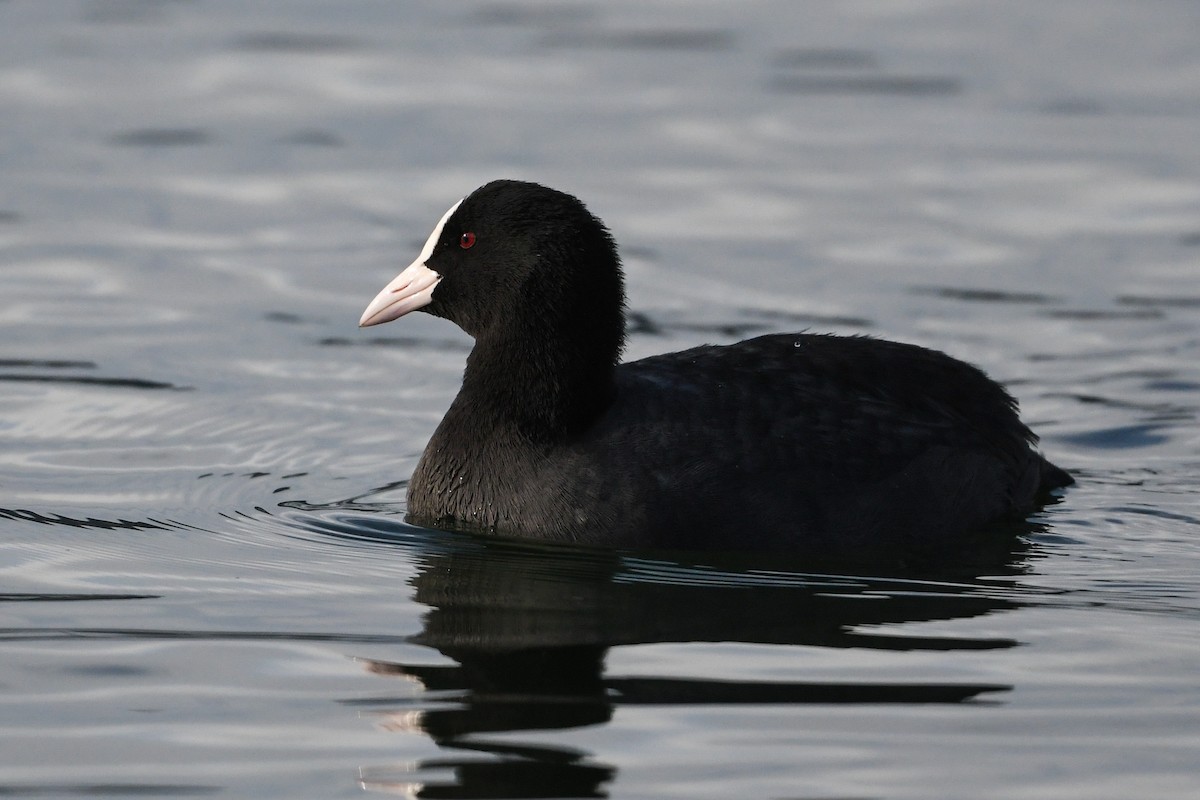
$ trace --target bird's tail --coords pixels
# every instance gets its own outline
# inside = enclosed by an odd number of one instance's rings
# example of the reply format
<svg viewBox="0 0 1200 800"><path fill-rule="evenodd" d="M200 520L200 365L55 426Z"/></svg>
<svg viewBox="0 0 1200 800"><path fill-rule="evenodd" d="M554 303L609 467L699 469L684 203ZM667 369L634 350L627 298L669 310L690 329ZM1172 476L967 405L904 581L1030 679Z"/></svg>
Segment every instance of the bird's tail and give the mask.
<svg viewBox="0 0 1200 800"><path fill-rule="evenodd" d="M1039 491L1044 493L1059 488L1065 487L1075 483L1074 478L1064 470L1045 459L1041 460L1040 469Z"/></svg>

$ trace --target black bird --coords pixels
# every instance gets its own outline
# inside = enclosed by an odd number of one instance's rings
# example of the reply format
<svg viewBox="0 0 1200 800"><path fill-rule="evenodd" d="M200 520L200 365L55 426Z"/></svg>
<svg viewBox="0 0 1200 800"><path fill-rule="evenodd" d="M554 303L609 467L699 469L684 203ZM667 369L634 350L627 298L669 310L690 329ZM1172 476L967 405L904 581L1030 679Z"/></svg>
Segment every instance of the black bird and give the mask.
<svg viewBox="0 0 1200 800"><path fill-rule="evenodd" d="M1020 421L1013 396L978 369L934 350L866 337L799 333L767 335L726 346L705 346L619 364L625 336L625 300L620 260L610 232L576 197L533 183L499 179L478 189L446 211L414 262L376 296L359 320L362 327L386 322L418 309L452 321L475 339L457 396L421 456L408 488L408 519L419 525L615 547L789 551L840 560L943 550L994 522L1024 518L1048 491L1072 483L1072 478L1035 451L1036 436Z"/></svg>

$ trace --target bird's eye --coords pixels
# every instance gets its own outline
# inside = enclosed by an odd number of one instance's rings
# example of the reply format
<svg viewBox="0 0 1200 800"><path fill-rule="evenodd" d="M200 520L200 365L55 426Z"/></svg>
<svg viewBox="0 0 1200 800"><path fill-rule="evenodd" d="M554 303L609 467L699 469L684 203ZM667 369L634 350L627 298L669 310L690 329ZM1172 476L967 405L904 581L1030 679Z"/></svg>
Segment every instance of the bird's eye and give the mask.
<svg viewBox="0 0 1200 800"><path fill-rule="evenodd" d="M462 249L469 249L476 243L476 234L472 232L466 232L461 235L459 244Z"/></svg>

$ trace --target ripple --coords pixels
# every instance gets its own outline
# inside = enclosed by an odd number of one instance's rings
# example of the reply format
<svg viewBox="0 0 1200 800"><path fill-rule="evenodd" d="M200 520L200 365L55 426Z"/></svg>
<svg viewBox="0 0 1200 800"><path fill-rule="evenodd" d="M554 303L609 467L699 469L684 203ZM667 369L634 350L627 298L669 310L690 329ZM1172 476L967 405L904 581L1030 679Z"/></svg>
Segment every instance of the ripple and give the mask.
<svg viewBox="0 0 1200 800"><path fill-rule="evenodd" d="M89 361L69 360L10 359L0 359L0 368L12 368L16 367L29 368L72 369L97 369L97 363Z"/></svg>
<svg viewBox="0 0 1200 800"><path fill-rule="evenodd" d="M1074 434L1060 434L1058 438L1066 442L1079 446L1106 449L1131 449L1153 447L1170 441L1170 437L1159 432L1167 426L1160 424L1139 424L1113 427Z"/></svg>
<svg viewBox="0 0 1200 800"><path fill-rule="evenodd" d="M786 94L829 95L890 95L915 97L956 95L962 92L962 83L956 78L939 76L897 75L863 76L827 76L807 75L803 76L776 76L769 80L767 87L770 91Z"/></svg>
<svg viewBox="0 0 1200 800"><path fill-rule="evenodd" d="M279 140L286 144L310 147L327 147L332 148L345 146L345 140L334 132L318 129L303 129L292 132Z"/></svg>
<svg viewBox="0 0 1200 800"><path fill-rule="evenodd" d="M517 3L490 3L472 10L471 18L481 24L525 26L537 24L560 24L579 21L594 16L594 9L579 3L555 3L539 2L535 7Z"/></svg>
<svg viewBox="0 0 1200 800"><path fill-rule="evenodd" d="M1115 321L1138 320L1152 320L1164 318L1163 312L1157 308L1147 308L1127 311L1112 309L1053 309L1040 312L1043 316L1054 319L1082 321Z"/></svg>
<svg viewBox="0 0 1200 800"><path fill-rule="evenodd" d="M539 41L541 46L551 48L599 48L623 50L686 51L710 52L729 50L734 46L735 38L733 31L718 29L669 29L588 31L565 31L548 34Z"/></svg>
<svg viewBox="0 0 1200 800"><path fill-rule="evenodd" d="M1157 308L1200 308L1200 296L1157 296L1135 295L1121 295L1116 298L1117 304L1136 306L1147 306Z"/></svg>
<svg viewBox="0 0 1200 800"><path fill-rule="evenodd" d="M736 797L949 796L972 784L984 795L1193 795L1197 586L1196 308L1195 38L1162 3L1096 16L1082 31L1074 9L1030 2L1014 15L998 4L658 4L630 14L597 3L355 4L92 0L73 5L1 2L6 130L0 237L6 250L3 373L41 378L0 380L0 604L6 613L4 654L6 794L304 796L376 789L404 794ZM1004 563L958 574L840 572L785 560L541 548L407 526L403 482L458 384L468 338L422 321L381 338L353 332L362 279L369 288L447 201L503 165L576 191L643 247L624 248L642 306L630 328L645 351L792 325L874 327L889 338L917 338L1019 378L1050 451L1065 449L1080 479ZM1027 53L997 45L1032 37Z"/></svg>
<svg viewBox="0 0 1200 800"><path fill-rule="evenodd" d="M79 602L158 599L162 595L140 594L118 594L114 593L102 594L98 593L76 594L65 594L43 593L30 594L0 593L0 602ZM0 509L0 514L4 513L4 509Z"/></svg>
<svg viewBox="0 0 1200 800"><path fill-rule="evenodd" d="M276 323L291 324L302 324L308 322L303 316L290 312L278 311L264 313L263 318L267 321Z"/></svg>
<svg viewBox="0 0 1200 800"><path fill-rule="evenodd" d="M65 783L44 782L35 784L0 783L0 797L9 795L23 797L54 796L115 797L138 796L161 797L178 797L208 795L224 791L225 785L205 784L163 783ZM118 21L118 19L105 16L104 21Z"/></svg>
<svg viewBox="0 0 1200 800"><path fill-rule="evenodd" d="M25 509L12 509L0 508L0 518L18 521L31 522L44 525L86 529L139 531L144 530L161 530L175 526L171 523L154 520L141 521L121 519L113 520L93 517L83 518L76 518L54 513L43 513Z"/></svg>
<svg viewBox="0 0 1200 800"><path fill-rule="evenodd" d="M1053 302L1059 302L1060 298L1037 293L982 289L947 287L935 287L916 287L911 290L914 294L920 294L961 301L1008 304L1039 304Z"/></svg>
<svg viewBox="0 0 1200 800"><path fill-rule="evenodd" d="M111 144L126 147L145 147L158 148L198 146L208 144L214 139L207 130L196 128L148 128L131 130L113 135L110 139Z"/></svg>
<svg viewBox="0 0 1200 800"><path fill-rule="evenodd" d="M232 47L237 50L252 52L299 54L318 54L341 53L364 49L368 45L365 40L353 37L322 33L292 32L263 32L244 35L235 40Z"/></svg>
<svg viewBox="0 0 1200 800"><path fill-rule="evenodd" d="M162 22L167 18L166 12L173 5L179 5L168 0L92 0L83 7L83 19L90 23L116 23L120 24Z"/></svg>
<svg viewBox="0 0 1200 800"><path fill-rule="evenodd" d="M75 376L5 373L0 375L0 381L13 382L77 384L115 388L124 388L154 390L161 390L165 389L183 391L189 390L193 387L181 386L169 383L136 378L107 378L91 376Z"/></svg>
<svg viewBox="0 0 1200 800"><path fill-rule="evenodd" d="M453 352L469 352L473 343L456 339L434 339L400 336L347 337L328 337L318 340L318 345L326 347L348 347L353 346L384 347L393 347L405 349L417 348Z"/></svg>
<svg viewBox="0 0 1200 800"><path fill-rule="evenodd" d="M693 321L691 313L682 318L670 312L656 312L632 311L627 314L627 333L631 336L670 336L677 333L691 334L698 333L713 335L722 339L740 339L756 333L777 331L782 321L787 325L805 329L816 326L829 327L867 328L872 326L872 321L859 317L832 315L810 314L760 308L743 308L736 311L749 319L724 321L712 320L701 322ZM685 340L695 339L688 335Z"/></svg>
<svg viewBox="0 0 1200 800"><path fill-rule="evenodd" d="M866 328L873 327L875 323L871 320L865 317L800 313L773 309L755 309L748 308L742 309L743 313L752 314L761 318L774 321L783 320L793 325L808 326L822 326L856 328Z"/></svg>
<svg viewBox="0 0 1200 800"><path fill-rule="evenodd" d="M1181 380L1156 379L1150 380L1143 384L1146 389L1152 391L1185 392L1190 393L1200 391L1200 382L1195 381Z"/></svg>
<svg viewBox="0 0 1200 800"><path fill-rule="evenodd" d="M830 68L843 69L874 69L878 67L878 58L868 51L839 48L821 48L799 47L780 50L771 56L771 62L774 66L811 69L817 68L822 69Z"/></svg>
<svg viewBox="0 0 1200 800"><path fill-rule="evenodd" d="M1099 99L1084 97L1069 97L1055 100L1042 104L1037 108L1041 113L1072 116L1092 116L1107 113L1105 105Z"/></svg>

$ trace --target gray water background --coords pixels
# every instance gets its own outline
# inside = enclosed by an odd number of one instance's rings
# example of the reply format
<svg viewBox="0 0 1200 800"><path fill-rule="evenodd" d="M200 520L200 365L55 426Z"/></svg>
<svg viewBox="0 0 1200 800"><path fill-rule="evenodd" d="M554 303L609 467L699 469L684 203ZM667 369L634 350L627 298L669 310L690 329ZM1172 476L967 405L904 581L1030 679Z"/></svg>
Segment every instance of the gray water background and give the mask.
<svg viewBox="0 0 1200 800"><path fill-rule="evenodd" d="M6 1L0 4L0 788L4 796L350 797L372 792L431 797L946 798L1194 798L1200 785L1200 54L1200 6L1190 2L776 2L440 3L175 0ZM470 340L447 323L419 315L367 332L354 327L365 302L413 256L446 206L492 177L530 178L577 194L612 227L624 254L635 324L629 358L778 329L863 332L949 350L1009 384L1048 453L1080 482L1038 516L1008 563L961 575L822 575L786 561L528 549L405 526L402 484L455 391Z"/></svg>

